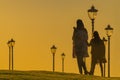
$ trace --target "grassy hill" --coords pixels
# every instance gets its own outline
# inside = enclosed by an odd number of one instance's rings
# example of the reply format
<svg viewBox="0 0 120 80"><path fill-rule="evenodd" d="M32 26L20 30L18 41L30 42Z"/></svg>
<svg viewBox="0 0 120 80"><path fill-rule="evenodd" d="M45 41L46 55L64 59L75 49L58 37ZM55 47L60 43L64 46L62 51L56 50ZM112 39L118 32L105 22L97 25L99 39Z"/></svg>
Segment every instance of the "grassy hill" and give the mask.
<svg viewBox="0 0 120 80"><path fill-rule="evenodd" d="M13 71L15 72L5 70L1 70L0 73L0 80L120 80L120 77L108 78L100 77L96 76L82 75L70 73L63 73L57 72L43 71Z"/></svg>

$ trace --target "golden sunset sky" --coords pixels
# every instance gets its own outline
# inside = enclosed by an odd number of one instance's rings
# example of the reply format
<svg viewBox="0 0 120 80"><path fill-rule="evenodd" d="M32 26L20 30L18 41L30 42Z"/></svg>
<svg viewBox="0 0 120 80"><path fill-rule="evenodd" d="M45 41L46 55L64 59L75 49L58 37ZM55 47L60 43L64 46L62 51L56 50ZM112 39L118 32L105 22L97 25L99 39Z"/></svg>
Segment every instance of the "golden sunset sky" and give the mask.
<svg viewBox="0 0 120 80"><path fill-rule="evenodd" d="M65 72L72 73L78 73L78 69L76 61L77 60L72 58L72 41L73 27L76 26L76 20L78 19L82 19L87 30L88 30L89 36L89 42L91 38L91 21L88 16L87 10L91 8L93 4L97 10L98 8L98 14L95 20L95 30L97 30L102 38L103 37L107 38L104 28L109 24L114 28L114 31L112 36L111 37L111 76L120 76L120 44L120 8L119 10L120 4L120 0L0 0L0 69L8 69L8 54L9 50L8 49L7 43L12 37L16 42L14 49L14 66L15 70L43 70L52 71L52 54L50 50L50 49L53 44L56 45L57 49L55 59L56 57L55 66L55 71L61 72L61 55L63 52L66 54L65 61ZM96 66L95 75L101 76L100 75L100 69L98 65ZM86 60L88 70L90 70L90 57ZM107 46L109 45L106 45L106 59L107 57ZM106 77L107 75L107 67L106 69ZM89 56L90 54L90 48L89 50Z"/></svg>

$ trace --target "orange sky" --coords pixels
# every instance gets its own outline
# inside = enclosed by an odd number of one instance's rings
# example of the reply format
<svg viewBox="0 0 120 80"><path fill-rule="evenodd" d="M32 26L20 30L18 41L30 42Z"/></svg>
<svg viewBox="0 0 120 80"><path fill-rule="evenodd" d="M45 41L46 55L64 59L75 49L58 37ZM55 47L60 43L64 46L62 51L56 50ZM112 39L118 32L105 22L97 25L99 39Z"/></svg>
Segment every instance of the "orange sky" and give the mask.
<svg viewBox="0 0 120 80"><path fill-rule="evenodd" d="M114 28L114 32L111 38L111 76L120 76L120 68L119 56L120 56L119 52L120 38L119 33L120 29L119 16L120 12L119 8L118 10L120 1L118 0L104 0L106 1L98 0L46 0L0 0L0 52L0 69L8 69L8 50L7 41L13 38L16 42L14 49L14 62L15 70L47 70L52 71L52 55L50 49L50 48L54 43L57 47L56 58L55 66L56 66L55 70L57 71L61 71L61 56L60 56L63 51L66 55L65 60L65 72L71 72L78 73L78 68L76 63L76 59L72 59L72 40L73 26L77 26L76 25L75 23L78 18L82 19L88 31L89 35L89 42L91 38L91 22L89 18L88 17L87 11L92 5L92 4L99 10L95 22L95 30L99 31L101 37L105 36L107 39L104 28L109 24ZM96 70L95 73L96 75L100 75L100 73L99 66L96 66ZM90 68L90 56L87 60L87 65L89 71ZM89 53L90 55L90 51L88 51Z"/></svg>

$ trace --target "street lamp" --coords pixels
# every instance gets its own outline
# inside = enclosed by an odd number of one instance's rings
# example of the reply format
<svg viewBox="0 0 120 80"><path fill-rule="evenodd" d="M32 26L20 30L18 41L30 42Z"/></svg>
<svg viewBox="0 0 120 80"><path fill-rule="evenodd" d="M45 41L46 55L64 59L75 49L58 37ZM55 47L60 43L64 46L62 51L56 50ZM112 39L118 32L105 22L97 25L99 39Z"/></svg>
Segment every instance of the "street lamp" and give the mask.
<svg viewBox="0 0 120 80"><path fill-rule="evenodd" d="M105 45L105 49L106 48L107 40L106 41L105 37L103 37L103 41ZM105 78L106 66L106 62L104 62L104 76ZM106 61L106 55L104 56L105 58Z"/></svg>
<svg viewBox="0 0 120 80"><path fill-rule="evenodd" d="M9 49L9 70L13 70L14 69L14 65L13 58L14 60L13 53L13 48L15 44L15 42L12 38L11 40L7 42Z"/></svg>
<svg viewBox="0 0 120 80"><path fill-rule="evenodd" d="M62 72L64 72L64 62L65 54L63 53L61 54L62 60Z"/></svg>
<svg viewBox="0 0 120 80"><path fill-rule="evenodd" d="M54 44L51 48L51 51L53 55L53 73L55 70L55 55L57 47L56 49L55 45Z"/></svg>
<svg viewBox="0 0 120 80"><path fill-rule="evenodd" d="M9 48L9 71L11 68L11 59L10 48L10 41L8 41L7 44Z"/></svg>
<svg viewBox="0 0 120 80"><path fill-rule="evenodd" d="M104 29L106 30L106 34L108 38L108 77L110 77L110 38L113 32L113 28L109 25Z"/></svg>
<svg viewBox="0 0 120 80"><path fill-rule="evenodd" d="M94 28L94 21L97 15L98 10L96 9L95 8L92 4L91 9L88 9L88 15L92 22L92 34L93 36Z"/></svg>

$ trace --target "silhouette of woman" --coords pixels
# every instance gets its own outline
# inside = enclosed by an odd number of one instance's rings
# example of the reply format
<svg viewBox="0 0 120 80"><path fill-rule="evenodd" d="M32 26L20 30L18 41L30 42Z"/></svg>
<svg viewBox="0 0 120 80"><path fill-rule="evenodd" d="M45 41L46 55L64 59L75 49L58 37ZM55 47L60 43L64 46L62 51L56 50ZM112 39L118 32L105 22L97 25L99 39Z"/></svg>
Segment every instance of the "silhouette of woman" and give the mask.
<svg viewBox="0 0 120 80"><path fill-rule="evenodd" d="M84 63L84 58L87 57L89 57L87 47L88 34L86 28L85 30L84 25L82 21L83 20L78 19L76 23L77 23L77 27L75 28L74 26L73 38L72 36L73 44L73 58L75 58L76 56L79 70L79 73L82 74L82 72L83 74L82 69L84 69L84 74L87 74L88 73L85 62Z"/></svg>
<svg viewBox="0 0 120 80"><path fill-rule="evenodd" d="M101 76L103 76L103 68L102 63L105 63L106 62L105 55L105 46L103 40L101 40L99 35L97 31L96 30L93 34L93 40L92 38L89 45L91 45L91 53L92 57L91 66L90 75L94 75L95 64L96 65L98 62L100 64L101 72Z"/></svg>

